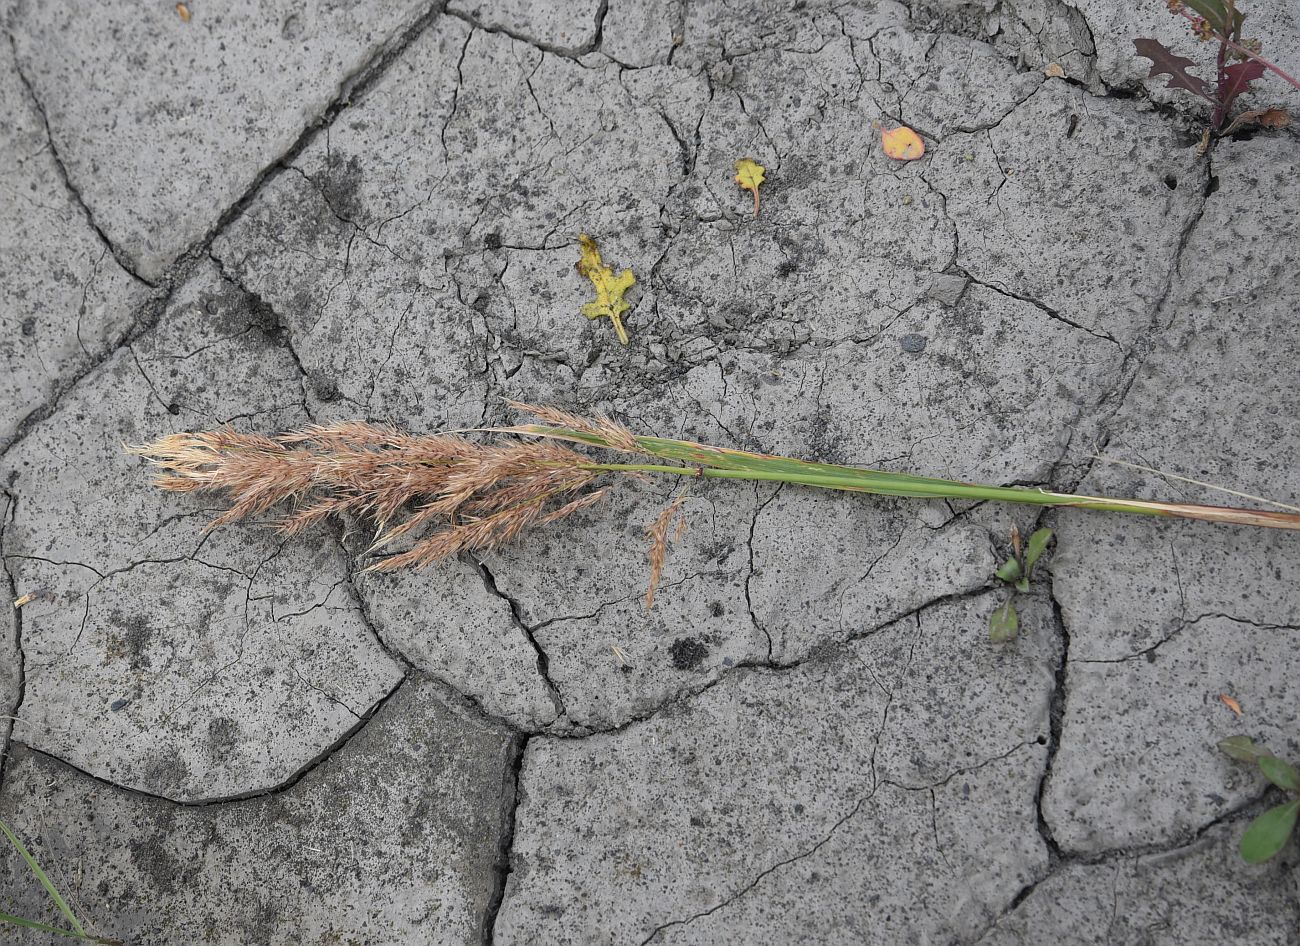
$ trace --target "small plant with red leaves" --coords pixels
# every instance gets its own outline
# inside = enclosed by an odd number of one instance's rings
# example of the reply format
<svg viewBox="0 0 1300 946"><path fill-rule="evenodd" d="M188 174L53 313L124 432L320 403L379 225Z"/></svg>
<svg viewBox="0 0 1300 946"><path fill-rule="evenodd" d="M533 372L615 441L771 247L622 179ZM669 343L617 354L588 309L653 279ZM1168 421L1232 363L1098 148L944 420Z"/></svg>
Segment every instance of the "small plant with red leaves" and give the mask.
<svg viewBox="0 0 1300 946"><path fill-rule="evenodd" d="M1214 82L1210 82L1187 71L1196 64L1193 60L1177 55L1155 39L1136 39L1134 43L1137 53L1153 62L1148 77L1167 76L1167 86L1188 91L1206 100L1213 108L1209 129L1216 134L1222 136L1252 125L1276 128L1290 124L1287 111L1277 108L1258 109L1242 113L1229 122L1233 106L1239 96L1251 88L1251 84L1270 72L1300 90L1300 82L1275 64L1261 56L1262 44L1260 40L1242 38L1242 28L1245 17L1233 0L1167 0L1169 11L1187 20L1194 35L1202 42L1217 42Z"/></svg>

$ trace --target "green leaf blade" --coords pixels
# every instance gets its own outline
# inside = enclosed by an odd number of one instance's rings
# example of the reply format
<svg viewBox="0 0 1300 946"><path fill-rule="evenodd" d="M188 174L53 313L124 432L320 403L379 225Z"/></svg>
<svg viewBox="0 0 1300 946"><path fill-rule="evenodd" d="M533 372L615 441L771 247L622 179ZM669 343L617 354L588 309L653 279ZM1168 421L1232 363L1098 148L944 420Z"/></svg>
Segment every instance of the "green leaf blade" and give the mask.
<svg viewBox="0 0 1300 946"><path fill-rule="evenodd" d="M1013 599L1009 599L992 613L989 624L989 636L991 641L999 643L1013 639L1017 636L1019 624L1018 615L1014 606Z"/></svg>
<svg viewBox="0 0 1300 946"><path fill-rule="evenodd" d="M0 923L8 923L19 927L70 938L95 942L103 942L87 935L16 916L0 911Z"/></svg>
<svg viewBox="0 0 1300 946"><path fill-rule="evenodd" d="M1228 6L1220 0L1185 0L1185 4L1210 23L1214 30L1222 35L1234 36L1239 35L1244 18L1244 14L1235 9L1235 3L1230 16Z"/></svg>
<svg viewBox="0 0 1300 946"><path fill-rule="evenodd" d="M1241 856L1246 863L1257 864L1269 860L1282 850L1294 830L1300 811L1300 798L1287 804L1277 806L1265 812L1252 821L1243 835L1239 847Z"/></svg>
<svg viewBox="0 0 1300 946"><path fill-rule="evenodd" d="M1020 563L1017 559L1011 558L1002 564L995 573L996 577L1008 583L1013 583L1020 579L1022 574Z"/></svg>
<svg viewBox="0 0 1300 946"><path fill-rule="evenodd" d="M1257 763L1266 777L1276 786L1290 792L1300 794L1300 773L1291 765L1285 761L1273 755L1263 755L1257 759Z"/></svg>
<svg viewBox="0 0 1300 946"><path fill-rule="evenodd" d="M63 897L25 846L8 825L0 820L0 830L14 847L65 918L79 937L88 938L85 930L71 910Z"/></svg>
<svg viewBox="0 0 1300 946"><path fill-rule="evenodd" d="M1025 567L1026 577L1030 576L1035 565L1053 538L1054 534L1050 528L1040 528L1031 535L1027 544L1025 558Z"/></svg>
<svg viewBox="0 0 1300 946"><path fill-rule="evenodd" d="M1229 756L1239 761L1254 763L1261 757L1271 754L1266 748L1256 745L1252 737L1245 735L1238 735L1223 739L1217 744L1219 749Z"/></svg>

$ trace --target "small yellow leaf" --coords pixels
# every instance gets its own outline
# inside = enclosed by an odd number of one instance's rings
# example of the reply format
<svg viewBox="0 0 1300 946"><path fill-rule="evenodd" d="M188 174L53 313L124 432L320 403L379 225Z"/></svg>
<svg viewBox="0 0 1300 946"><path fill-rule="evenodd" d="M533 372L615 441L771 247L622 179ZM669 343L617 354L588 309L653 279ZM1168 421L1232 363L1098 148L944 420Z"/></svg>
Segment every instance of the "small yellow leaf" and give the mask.
<svg viewBox="0 0 1300 946"><path fill-rule="evenodd" d="M182 21L188 23L191 19L191 14L186 4L182 2L178 2L175 8L178 15Z"/></svg>
<svg viewBox="0 0 1300 946"><path fill-rule="evenodd" d="M918 134L911 129L904 126L891 130L882 130L882 138L883 150L888 157L895 160L904 161L916 160L922 157L925 152L924 143Z"/></svg>
<svg viewBox="0 0 1300 946"><path fill-rule="evenodd" d="M603 264L597 243L585 233L580 235L581 256L576 268L579 274L590 280L596 292L596 299L583 305L580 313L591 320L603 317L609 317L622 344L628 344L628 337L620 317L632 307L623 297L636 281L630 268L615 276L613 270Z"/></svg>
<svg viewBox="0 0 1300 946"><path fill-rule="evenodd" d="M13 607L16 609L21 608L30 603L36 599L36 594L32 593L28 593L21 596L13 601Z"/></svg>
<svg viewBox="0 0 1300 946"><path fill-rule="evenodd" d="M735 162L736 173L735 181L741 188L752 192L754 201L754 216L758 217L760 206L759 188L764 182L766 168L749 158L743 158Z"/></svg>
<svg viewBox="0 0 1300 946"><path fill-rule="evenodd" d="M1243 715L1243 710L1239 701L1227 694L1219 694L1218 699L1230 710L1239 717Z"/></svg>

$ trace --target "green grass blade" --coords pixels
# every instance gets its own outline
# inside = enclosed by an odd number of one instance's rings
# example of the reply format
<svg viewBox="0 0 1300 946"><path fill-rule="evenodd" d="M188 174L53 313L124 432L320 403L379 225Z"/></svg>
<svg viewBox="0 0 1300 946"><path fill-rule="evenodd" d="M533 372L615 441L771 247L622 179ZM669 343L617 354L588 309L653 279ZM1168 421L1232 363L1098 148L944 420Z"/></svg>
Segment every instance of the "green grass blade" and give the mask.
<svg viewBox="0 0 1300 946"><path fill-rule="evenodd" d="M648 456L688 465L679 467L634 463L593 463L587 469L615 472L648 472L705 478L781 482L830 489L907 498L957 499L1009 502L1042 506L1070 507L1160 517L1170 517L1300 531L1300 514L1204 505L1058 493L1040 489L974 483L767 455L666 438L635 437L638 447ZM569 428L533 424L493 429L497 432L545 437L617 450L601 435Z"/></svg>
<svg viewBox="0 0 1300 946"><path fill-rule="evenodd" d="M57 907L70 924L77 935L82 938L89 938L81 924L73 913L63 897L22 842L4 822L0 819L0 831L8 838Z"/></svg>
<svg viewBox="0 0 1300 946"><path fill-rule="evenodd" d="M100 943L108 941L96 939L86 934L60 928L19 917L0 911L0 923L6 923L33 930L63 936L68 938L84 940Z"/></svg>

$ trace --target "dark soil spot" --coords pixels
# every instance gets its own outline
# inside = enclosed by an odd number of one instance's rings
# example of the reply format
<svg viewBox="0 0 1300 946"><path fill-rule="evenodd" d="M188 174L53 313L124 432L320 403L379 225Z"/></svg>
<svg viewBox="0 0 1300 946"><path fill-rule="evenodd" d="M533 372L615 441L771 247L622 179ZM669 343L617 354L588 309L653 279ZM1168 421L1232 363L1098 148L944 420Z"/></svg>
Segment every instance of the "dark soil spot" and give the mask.
<svg viewBox="0 0 1300 946"><path fill-rule="evenodd" d="M670 647L670 653L674 667L679 670L694 670L708 655L709 651L707 645L701 640L691 637L686 637L674 641Z"/></svg>

